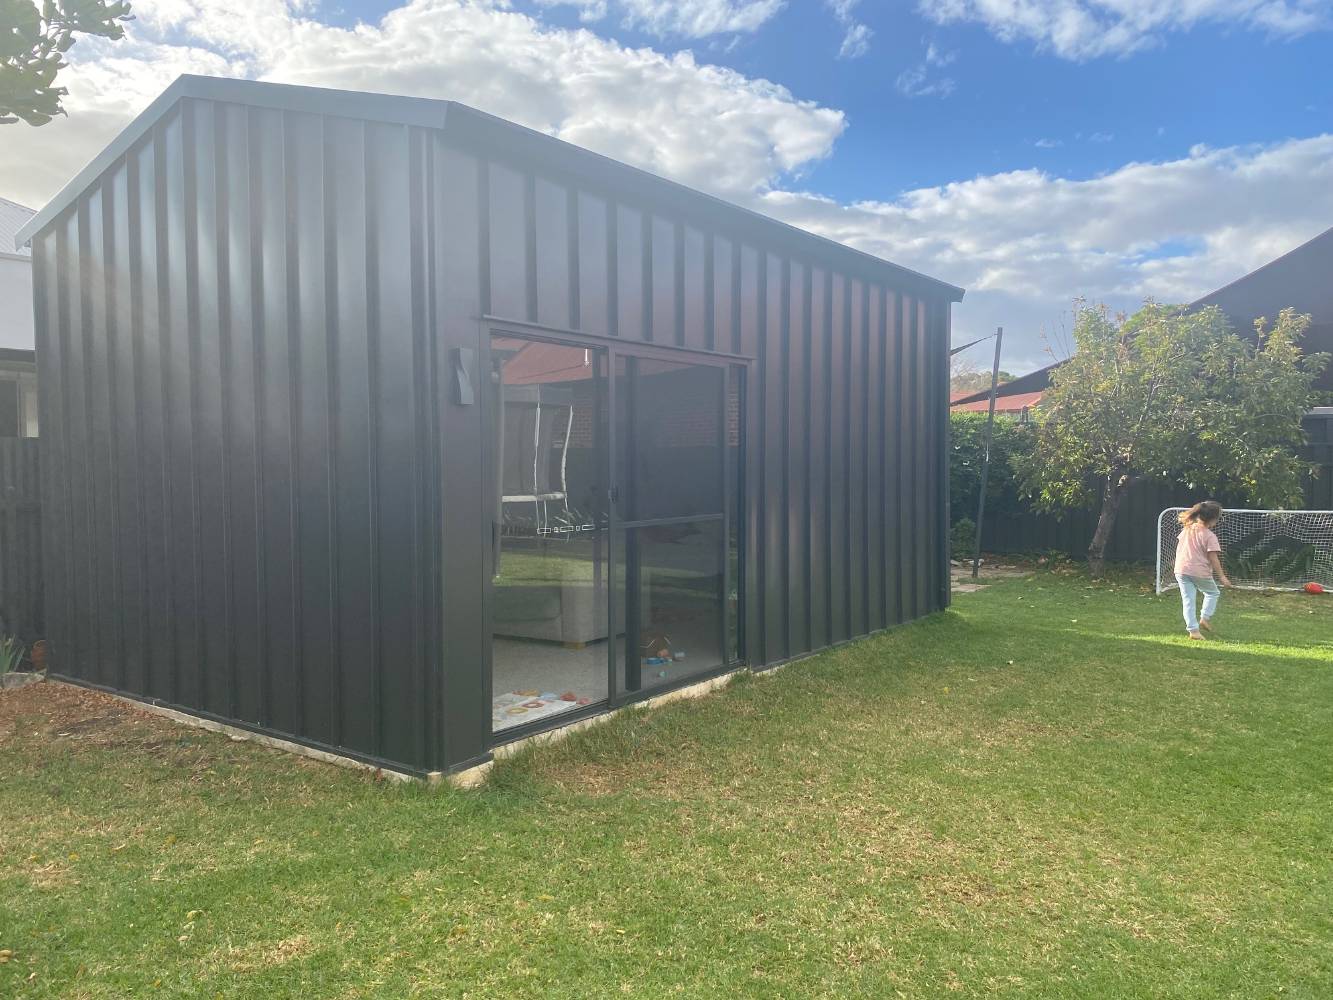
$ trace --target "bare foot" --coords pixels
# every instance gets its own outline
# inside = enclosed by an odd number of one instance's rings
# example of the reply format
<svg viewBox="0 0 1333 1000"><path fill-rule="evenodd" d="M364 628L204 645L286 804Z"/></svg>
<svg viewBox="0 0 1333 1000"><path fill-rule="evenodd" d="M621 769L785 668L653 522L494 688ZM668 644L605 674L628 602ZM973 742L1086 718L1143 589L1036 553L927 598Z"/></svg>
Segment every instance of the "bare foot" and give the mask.
<svg viewBox="0 0 1333 1000"><path fill-rule="evenodd" d="M1203 640L1204 638L1201 632L1197 631L1189 632L1189 638L1192 640Z"/></svg>
<svg viewBox="0 0 1333 1000"><path fill-rule="evenodd" d="M1202 630L1209 633L1213 632L1213 627L1208 619L1201 619L1199 623Z"/></svg>

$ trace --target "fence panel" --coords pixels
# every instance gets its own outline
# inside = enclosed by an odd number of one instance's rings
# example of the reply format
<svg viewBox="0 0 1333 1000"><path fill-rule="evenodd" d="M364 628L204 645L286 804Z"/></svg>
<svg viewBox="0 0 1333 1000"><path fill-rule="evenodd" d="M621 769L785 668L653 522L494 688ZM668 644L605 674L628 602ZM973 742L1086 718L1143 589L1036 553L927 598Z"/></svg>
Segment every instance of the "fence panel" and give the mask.
<svg viewBox="0 0 1333 1000"><path fill-rule="evenodd" d="M15 635L27 642L42 637L44 627L41 527L39 439L0 438L0 635Z"/></svg>
<svg viewBox="0 0 1333 1000"><path fill-rule="evenodd" d="M1060 552L1077 559L1084 558L1098 518L1097 509L1074 509L1060 516L1028 512L987 515L983 529L983 550L997 554L1017 554L1037 552ZM1168 506L1185 506L1210 497L1204 493L1162 483L1142 481L1133 485L1122 504L1106 555L1108 560L1126 562L1150 562L1155 560L1157 515ZM1333 510L1333 409L1324 408L1306 417L1303 422L1307 443L1302 455L1318 469L1315 475L1305 477L1305 509ZM1217 497L1226 506L1251 506L1237 498Z"/></svg>

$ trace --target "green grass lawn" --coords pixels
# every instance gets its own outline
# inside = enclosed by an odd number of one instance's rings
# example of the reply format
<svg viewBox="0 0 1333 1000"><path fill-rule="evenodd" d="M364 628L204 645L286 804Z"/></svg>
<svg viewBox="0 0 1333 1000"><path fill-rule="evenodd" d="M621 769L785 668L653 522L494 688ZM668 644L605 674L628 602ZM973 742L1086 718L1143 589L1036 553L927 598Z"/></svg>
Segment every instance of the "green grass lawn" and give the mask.
<svg viewBox="0 0 1333 1000"><path fill-rule="evenodd" d="M72 723L19 714L0 735L0 950L1 997L924 997L1333 997L1333 598L1226 594L1216 642L1187 641L1174 596L1157 599L1127 577L1091 587L1083 578L1046 573L957 598L953 611L762 677L744 677L716 695L618 719L503 763L482 792L400 786L151 720Z"/></svg>

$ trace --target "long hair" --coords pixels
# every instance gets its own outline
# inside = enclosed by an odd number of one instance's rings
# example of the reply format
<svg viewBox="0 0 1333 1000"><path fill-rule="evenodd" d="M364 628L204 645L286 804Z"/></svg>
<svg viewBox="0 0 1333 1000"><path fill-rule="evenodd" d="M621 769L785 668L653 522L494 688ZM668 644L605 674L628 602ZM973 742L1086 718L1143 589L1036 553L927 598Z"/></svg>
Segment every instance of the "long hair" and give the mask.
<svg viewBox="0 0 1333 1000"><path fill-rule="evenodd" d="M1187 527L1198 524L1211 524L1220 518L1223 512L1223 508L1218 502L1211 500L1205 500L1182 512L1177 516L1182 527Z"/></svg>

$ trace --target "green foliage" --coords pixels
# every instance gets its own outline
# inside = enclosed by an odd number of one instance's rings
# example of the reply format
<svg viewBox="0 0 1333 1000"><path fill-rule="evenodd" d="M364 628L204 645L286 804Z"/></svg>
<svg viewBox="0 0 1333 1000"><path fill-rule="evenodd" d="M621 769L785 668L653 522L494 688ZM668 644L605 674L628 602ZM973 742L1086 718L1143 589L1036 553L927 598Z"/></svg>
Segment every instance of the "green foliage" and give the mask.
<svg viewBox="0 0 1333 1000"><path fill-rule="evenodd" d="M991 373L988 369L962 372L953 376L950 381L951 392L976 392L989 389L991 385ZM998 384L1003 384L1013 380L1014 376L1009 372L1001 370L998 375Z"/></svg>
<svg viewBox="0 0 1333 1000"><path fill-rule="evenodd" d="M46 125L56 114L65 114L60 101L68 89L54 85L58 72L67 65L62 58L75 42L76 33L116 40L124 36L123 23L132 19L130 4L124 0L43 0L40 8L31 0L0 0L0 124L11 124L21 120L33 126Z"/></svg>
<svg viewBox="0 0 1333 1000"><path fill-rule="evenodd" d="M955 520L976 515L987 415L974 413L953 413L950 417L950 499L952 516ZM992 433L990 474L988 478L987 513L1017 513L1026 509L1015 470L1017 460L1031 448L1032 429L1008 417L996 417Z"/></svg>
<svg viewBox="0 0 1333 1000"><path fill-rule="evenodd" d="M1074 328L1075 355L1052 373L1052 386L1037 417L1034 446L1016 463L1024 486L1040 509L1070 508L1109 498L1139 479L1154 478L1212 492L1240 494L1259 507L1280 507L1299 502L1304 465L1296 453L1302 441L1300 419L1313 403L1312 382L1328 358L1323 355L1302 356L1297 343L1310 319L1284 309L1271 329L1263 319L1256 324L1256 343L1238 337L1216 306L1194 311L1150 303L1129 319L1112 318L1103 307L1081 309Z"/></svg>
<svg viewBox="0 0 1333 1000"><path fill-rule="evenodd" d="M26 653L26 646L16 636L6 636L0 643L0 677L10 673L17 669L21 665Z"/></svg>
<svg viewBox="0 0 1333 1000"><path fill-rule="evenodd" d="M976 533L976 523L969 517L961 517L953 524L950 537L951 543L951 551L954 558L960 558L975 553Z"/></svg>

